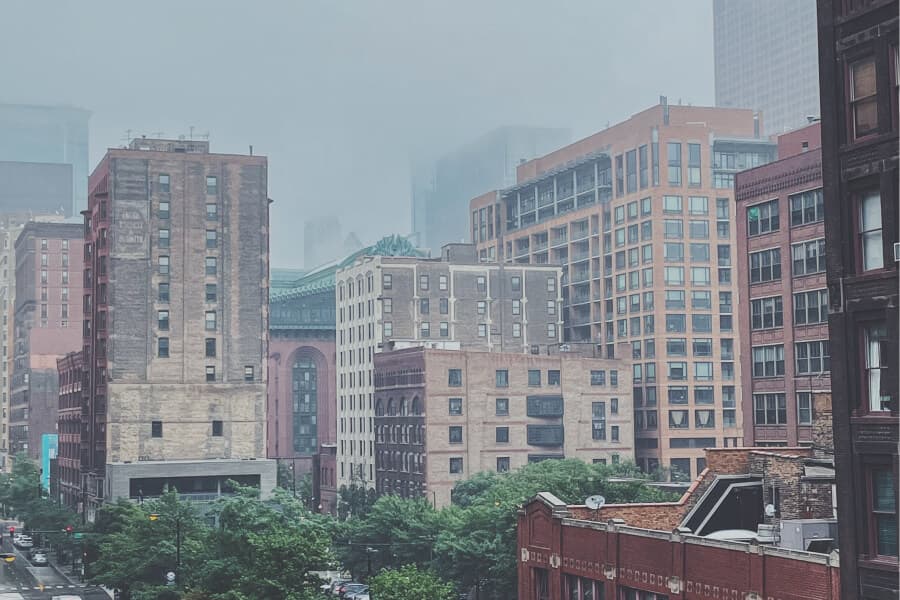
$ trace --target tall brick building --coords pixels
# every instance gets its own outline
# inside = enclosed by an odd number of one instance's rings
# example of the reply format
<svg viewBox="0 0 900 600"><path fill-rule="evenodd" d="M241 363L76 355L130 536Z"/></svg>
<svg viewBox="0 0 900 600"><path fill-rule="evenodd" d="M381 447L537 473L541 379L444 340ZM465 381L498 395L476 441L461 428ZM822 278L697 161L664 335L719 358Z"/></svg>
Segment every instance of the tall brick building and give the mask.
<svg viewBox="0 0 900 600"><path fill-rule="evenodd" d="M265 496L275 485L275 463L265 459L266 366L268 339L268 210L266 157L211 154L207 142L137 139L126 149L109 150L89 180L89 209L85 214L84 316L83 335L86 404L81 449L81 467L92 508L101 499L152 497L169 485L200 499L218 496L228 479L259 486Z"/></svg>
<svg viewBox="0 0 900 600"><path fill-rule="evenodd" d="M898 18L897 3L884 0L818 0L824 209L832 373L834 435L838 481L842 599L898 598L898 423L898 372L900 329L900 297L898 293L898 231L900 227L898 179Z"/></svg>
<svg viewBox="0 0 900 600"><path fill-rule="evenodd" d="M375 444L376 488L379 493L394 493L406 497L424 497L437 507L449 505L454 484L482 471L506 472L545 459L579 458L587 462L612 463L634 461L634 436L631 400L630 361L581 357L574 351L557 353L557 347L547 348L553 355L459 350L457 342L431 342L435 349L414 341L410 347L375 353Z"/></svg>
<svg viewBox="0 0 900 600"><path fill-rule="evenodd" d="M740 402L741 367L736 357L741 341L733 319L740 305L733 267L738 260L734 216L733 188L735 172L773 161L776 145L761 136L761 120L750 110L667 105L664 97L662 102L598 133L519 166L516 186L475 198L470 204L472 235L482 257L496 256L505 263L555 264L563 267L563 298L566 315L565 341L603 343L608 358L614 356L617 342L628 341L633 362L637 461L644 470L669 469L674 478L690 479L703 471L703 447L738 446L743 435Z"/></svg>
<svg viewBox="0 0 900 600"><path fill-rule="evenodd" d="M381 350L384 343L394 340L432 340L458 343L465 349L526 353L558 343L561 329L559 267L547 265L506 265L478 262L473 244L451 244L444 246L440 258L430 259L405 256L365 255L336 273L337 336L338 444L338 486L357 482L371 488L375 486L374 435L374 355Z"/></svg>
<svg viewBox="0 0 900 600"><path fill-rule="evenodd" d="M58 406L58 434L57 481L52 481L60 496L54 499L77 512L85 514L82 509L83 495L80 458L81 454L82 404L84 397L83 383L85 375L83 360L83 351L69 352L57 361L59 395Z"/></svg>
<svg viewBox="0 0 900 600"><path fill-rule="evenodd" d="M738 321L742 374L741 388L745 444L764 446L790 446L813 443L814 394L830 391L828 323L828 293L825 280L825 235L820 138L820 125L817 123L779 137L779 160L737 174L735 187L739 293L742 299Z"/></svg>
<svg viewBox="0 0 900 600"><path fill-rule="evenodd" d="M9 416L10 454L25 452L31 459L40 460L42 434L56 433L58 396L57 359L81 347L80 320L82 292L81 265L83 253L83 228L79 223L49 222L27 222L15 243L15 294L13 352Z"/></svg>

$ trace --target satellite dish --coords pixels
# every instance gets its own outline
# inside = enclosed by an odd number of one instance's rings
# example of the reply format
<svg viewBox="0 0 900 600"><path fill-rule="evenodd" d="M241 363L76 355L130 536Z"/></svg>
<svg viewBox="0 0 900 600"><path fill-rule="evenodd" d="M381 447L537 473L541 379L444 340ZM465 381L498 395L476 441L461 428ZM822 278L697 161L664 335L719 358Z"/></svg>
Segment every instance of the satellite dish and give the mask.
<svg viewBox="0 0 900 600"><path fill-rule="evenodd" d="M594 495L588 497L585 501L585 505L590 509L594 510L598 510L604 506L606 501L603 495Z"/></svg>
<svg viewBox="0 0 900 600"><path fill-rule="evenodd" d="M767 517L774 517L776 513L776 510L774 505L770 503L765 506L764 510Z"/></svg>

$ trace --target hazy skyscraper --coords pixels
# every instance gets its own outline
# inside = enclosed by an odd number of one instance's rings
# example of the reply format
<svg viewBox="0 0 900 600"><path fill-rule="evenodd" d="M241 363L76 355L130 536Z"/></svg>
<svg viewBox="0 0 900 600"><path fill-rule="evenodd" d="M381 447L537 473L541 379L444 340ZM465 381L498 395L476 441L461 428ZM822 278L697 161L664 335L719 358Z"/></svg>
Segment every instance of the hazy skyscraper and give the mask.
<svg viewBox="0 0 900 600"><path fill-rule="evenodd" d="M816 33L816 0L714 0L714 48L716 105L722 107L749 108L762 111L764 131L768 135L803 126L807 121L806 116L819 116L818 47Z"/></svg>

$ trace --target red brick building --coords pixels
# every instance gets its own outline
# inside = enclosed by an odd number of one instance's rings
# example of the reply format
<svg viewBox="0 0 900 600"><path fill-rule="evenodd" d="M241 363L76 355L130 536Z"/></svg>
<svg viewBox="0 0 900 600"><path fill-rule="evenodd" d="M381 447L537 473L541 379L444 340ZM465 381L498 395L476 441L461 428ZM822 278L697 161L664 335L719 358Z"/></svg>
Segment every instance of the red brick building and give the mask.
<svg viewBox="0 0 900 600"><path fill-rule="evenodd" d="M831 500L831 478L816 478L818 462L807 448L784 448L775 453L756 447L707 450L708 467L678 502L603 506L595 511L583 505L567 505L550 493L541 493L520 509L518 525L518 599L523 600L746 600L762 598L784 600L837 600L841 583L837 555L791 549L790 531L813 524L833 526ZM773 517L763 507L772 503L771 489L781 491ZM826 548L833 545L832 539L808 539L811 547ZM753 526L755 520L759 533L737 531Z"/></svg>
<svg viewBox="0 0 900 600"><path fill-rule="evenodd" d="M83 351L69 353L57 360L57 367L59 386L58 409L58 432L59 436L57 462L59 485L59 498L53 498L63 505L81 512L80 505L83 500L80 467L80 449L82 422L83 383L84 377Z"/></svg>
<svg viewBox="0 0 900 600"><path fill-rule="evenodd" d="M779 160L736 174L735 185L738 270L738 322L742 379L744 445L783 446L812 443L813 394L830 391L830 371L828 329L828 293L825 280L824 221L820 132L820 125L816 123L779 137Z"/></svg>

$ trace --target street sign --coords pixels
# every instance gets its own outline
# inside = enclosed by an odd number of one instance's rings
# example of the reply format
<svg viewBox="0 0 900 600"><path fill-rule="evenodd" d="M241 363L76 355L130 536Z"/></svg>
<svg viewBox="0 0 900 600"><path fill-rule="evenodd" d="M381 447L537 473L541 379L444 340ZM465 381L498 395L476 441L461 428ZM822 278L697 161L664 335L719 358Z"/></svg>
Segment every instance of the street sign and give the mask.
<svg viewBox="0 0 900 600"><path fill-rule="evenodd" d="M165 576L167 586L168 585L174 585L176 574L172 571L168 571Z"/></svg>
<svg viewBox="0 0 900 600"><path fill-rule="evenodd" d="M83 539L83 535L85 534L78 532L80 533L74 533L73 535L73 539L79 540Z"/></svg>

